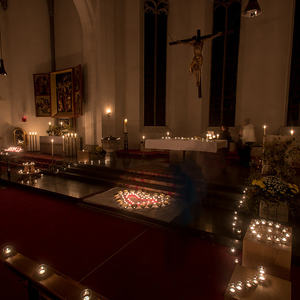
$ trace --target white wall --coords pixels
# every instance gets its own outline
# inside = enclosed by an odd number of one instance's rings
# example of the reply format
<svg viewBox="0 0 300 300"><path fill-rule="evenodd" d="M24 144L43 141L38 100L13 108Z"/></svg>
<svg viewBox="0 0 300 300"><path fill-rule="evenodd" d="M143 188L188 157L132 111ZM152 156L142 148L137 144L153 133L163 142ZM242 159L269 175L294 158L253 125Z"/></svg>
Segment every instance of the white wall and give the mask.
<svg viewBox="0 0 300 300"><path fill-rule="evenodd" d="M263 14L253 19L242 18L241 23L237 93L236 114L236 124L241 124L244 119L249 117L256 127L258 137L261 138L262 134L262 124L267 123L269 133L276 133L280 126L285 126L286 116L286 106L288 99L289 88L290 58L292 50L293 17L294 11L294 0L259 0Z"/></svg>
<svg viewBox="0 0 300 300"><path fill-rule="evenodd" d="M35 111L33 81L33 73L48 72L50 68L49 28L47 2L38 0L30 0L26 1L10 0L7 11L1 11L4 31L2 40L4 49L3 53L5 60L5 65L8 74L7 78L1 77L0 82L1 86L0 97L6 101L0 101L0 106L6 110L1 110L1 118L6 125L2 128L10 138L12 133L7 132L7 128L16 126L24 128L27 132L32 131L36 131L40 134L45 134L48 124L49 118L35 118ZM29 120L25 123L21 121L22 115L26 115ZM7 104L10 103L10 110Z"/></svg>
<svg viewBox="0 0 300 300"><path fill-rule="evenodd" d="M82 31L79 17L76 9L74 5L73 0L57 0L54 2L55 30L55 40L56 62L56 69L58 70L67 68L72 67L78 65L82 63Z"/></svg>

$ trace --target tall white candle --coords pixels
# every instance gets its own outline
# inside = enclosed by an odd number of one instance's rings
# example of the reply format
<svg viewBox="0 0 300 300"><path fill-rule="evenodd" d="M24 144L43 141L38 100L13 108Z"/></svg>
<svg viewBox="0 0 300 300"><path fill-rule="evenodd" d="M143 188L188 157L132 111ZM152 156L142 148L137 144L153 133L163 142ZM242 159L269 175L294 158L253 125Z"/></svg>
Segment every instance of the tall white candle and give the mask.
<svg viewBox="0 0 300 300"><path fill-rule="evenodd" d="M32 132L29 132L29 151L32 151Z"/></svg>
<svg viewBox="0 0 300 300"><path fill-rule="evenodd" d="M65 149L65 137L63 134L62 139L62 150L64 153Z"/></svg>
<svg viewBox="0 0 300 300"><path fill-rule="evenodd" d="M75 155L77 161L77 133L74 134L75 140Z"/></svg>
<svg viewBox="0 0 300 300"><path fill-rule="evenodd" d="M74 137L73 139L74 134L72 132L71 134L71 157L73 157L73 148L74 146L73 147Z"/></svg>
<svg viewBox="0 0 300 300"><path fill-rule="evenodd" d="M266 133L266 130L267 126L265 125L263 125L264 135L265 137Z"/></svg>
<svg viewBox="0 0 300 300"><path fill-rule="evenodd" d="M37 132L35 132L34 137L35 142L35 146L34 147L35 151L37 151Z"/></svg>
<svg viewBox="0 0 300 300"><path fill-rule="evenodd" d="M54 139L51 139L51 153L53 158L54 154L54 149L53 146L54 148L53 142L54 144Z"/></svg>
<svg viewBox="0 0 300 300"><path fill-rule="evenodd" d="M126 117L124 120L124 124L123 128L124 130L123 131L124 133L128 133L128 130L127 125L128 121Z"/></svg>

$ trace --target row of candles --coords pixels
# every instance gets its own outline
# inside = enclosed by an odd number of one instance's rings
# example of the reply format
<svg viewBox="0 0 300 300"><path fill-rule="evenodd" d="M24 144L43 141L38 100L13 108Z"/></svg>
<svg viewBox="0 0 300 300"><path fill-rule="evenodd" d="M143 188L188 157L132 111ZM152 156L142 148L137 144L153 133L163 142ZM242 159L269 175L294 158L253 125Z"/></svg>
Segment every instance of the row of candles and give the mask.
<svg viewBox="0 0 300 300"><path fill-rule="evenodd" d="M38 280L44 280L52 275L55 271L51 268L50 268L45 264L39 264L36 269L35 272L38 277ZM10 245L5 245L2 250L1 256L6 260L17 255L18 254L14 248ZM92 290L88 289L89 288L84 288L80 293L80 295L78 295L78 299L87 300L96 299L93 294Z"/></svg>
<svg viewBox="0 0 300 300"><path fill-rule="evenodd" d="M37 132L29 132L29 140L28 151L38 151L37 146Z"/></svg>
<svg viewBox="0 0 300 300"><path fill-rule="evenodd" d="M77 157L77 153L78 143L77 133L69 133L67 134L62 136L63 141L62 142L62 150L65 155L74 158L72 157ZM54 138L52 138L51 141L51 155L54 156Z"/></svg>
<svg viewBox="0 0 300 300"><path fill-rule="evenodd" d="M263 125L263 135L266 136L267 125ZM295 130L294 129L290 129L290 131L289 131L291 136L294 136L295 132Z"/></svg>
<svg viewBox="0 0 300 300"><path fill-rule="evenodd" d="M244 281L239 281L235 283L231 282L228 286L228 290L229 292L232 296L236 295L240 295L249 290L255 288L260 284L264 284L266 280L266 272L264 267L259 265L257 273L252 277Z"/></svg>

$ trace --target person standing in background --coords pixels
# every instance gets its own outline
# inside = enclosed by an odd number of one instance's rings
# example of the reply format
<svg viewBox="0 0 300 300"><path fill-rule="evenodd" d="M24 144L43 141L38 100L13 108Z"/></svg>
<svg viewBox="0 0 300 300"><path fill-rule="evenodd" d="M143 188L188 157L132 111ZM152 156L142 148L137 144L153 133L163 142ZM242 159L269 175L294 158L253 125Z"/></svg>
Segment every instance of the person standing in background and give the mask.
<svg viewBox="0 0 300 300"><path fill-rule="evenodd" d="M255 130L254 126L251 122L249 118L246 118L243 125L241 129L240 135L241 141L240 145L239 150L240 161L243 166L249 167L249 166L251 159L251 148L256 141Z"/></svg>

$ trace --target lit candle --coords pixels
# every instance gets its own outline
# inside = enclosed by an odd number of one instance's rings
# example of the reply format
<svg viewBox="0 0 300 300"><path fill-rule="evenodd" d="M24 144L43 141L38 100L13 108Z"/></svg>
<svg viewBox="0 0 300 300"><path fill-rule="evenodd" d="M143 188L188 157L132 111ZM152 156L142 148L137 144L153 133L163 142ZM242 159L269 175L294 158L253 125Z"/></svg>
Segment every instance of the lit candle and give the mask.
<svg viewBox="0 0 300 300"><path fill-rule="evenodd" d="M145 140L145 136L143 134L142 139L144 142Z"/></svg>
<svg viewBox="0 0 300 300"><path fill-rule="evenodd" d="M219 139L219 134L215 135L217 136L217 139Z"/></svg>
<svg viewBox="0 0 300 300"><path fill-rule="evenodd" d="M48 122L49 128L51 126L51 122Z"/></svg>
<svg viewBox="0 0 300 300"><path fill-rule="evenodd" d="M32 132L29 132L29 151L32 151Z"/></svg>
<svg viewBox="0 0 300 300"><path fill-rule="evenodd" d="M170 134L170 133L168 130L166 134L167 136L168 138Z"/></svg>
<svg viewBox="0 0 300 300"><path fill-rule="evenodd" d="M128 133L128 130L127 125L128 121L126 117L124 120L123 132L126 133Z"/></svg>
<svg viewBox="0 0 300 300"><path fill-rule="evenodd" d="M110 117L112 112L111 109L112 108L108 108L107 107L106 112L107 117Z"/></svg>
<svg viewBox="0 0 300 300"><path fill-rule="evenodd" d="M35 151L37 151L37 132L35 132Z"/></svg>
<svg viewBox="0 0 300 300"><path fill-rule="evenodd" d="M295 131L292 129L290 131L291 136L293 136Z"/></svg>
<svg viewBox="0 0 300 300"><path fill-rule="evenodd" d="M75 156L77 160L77 133L74 134L75 149Z"/></svg>
<svg viewBox="0 0 300 300"><path fill-rule="evenodd" d="M266 131L267 125L263 125L263 131L264 129L263 133L264 131L264 137L266 135Z"/></svg>
<svg viewBox="0 0 300 300"><path fill-rule="evenodd" d="M63 126L63 122L60 122L60 126L62 127Z"/></svg>
<svg viewBox="0 0 300 300"><path fill-rule="evenodd" d="M65 144L65 137L63 134L62 139L62 151L64 152L65 147L64 142Z"/></svg>
<svg viewBox="0 0 300 300"><path fill-rule="evenodd" d="M52 158L54 155L54 148L53 147L54 139L51 139L51 150Z"/></svg>
<svg viewBox="0 0 300 300"><path fill-rule="evenodd" d="M71 144L70 147L71 145L71 156L73 159L73 152L74 146L73 145L74 141L73 137L74 135L75 134L71 133L71 142L70 140Z"/></svg>

